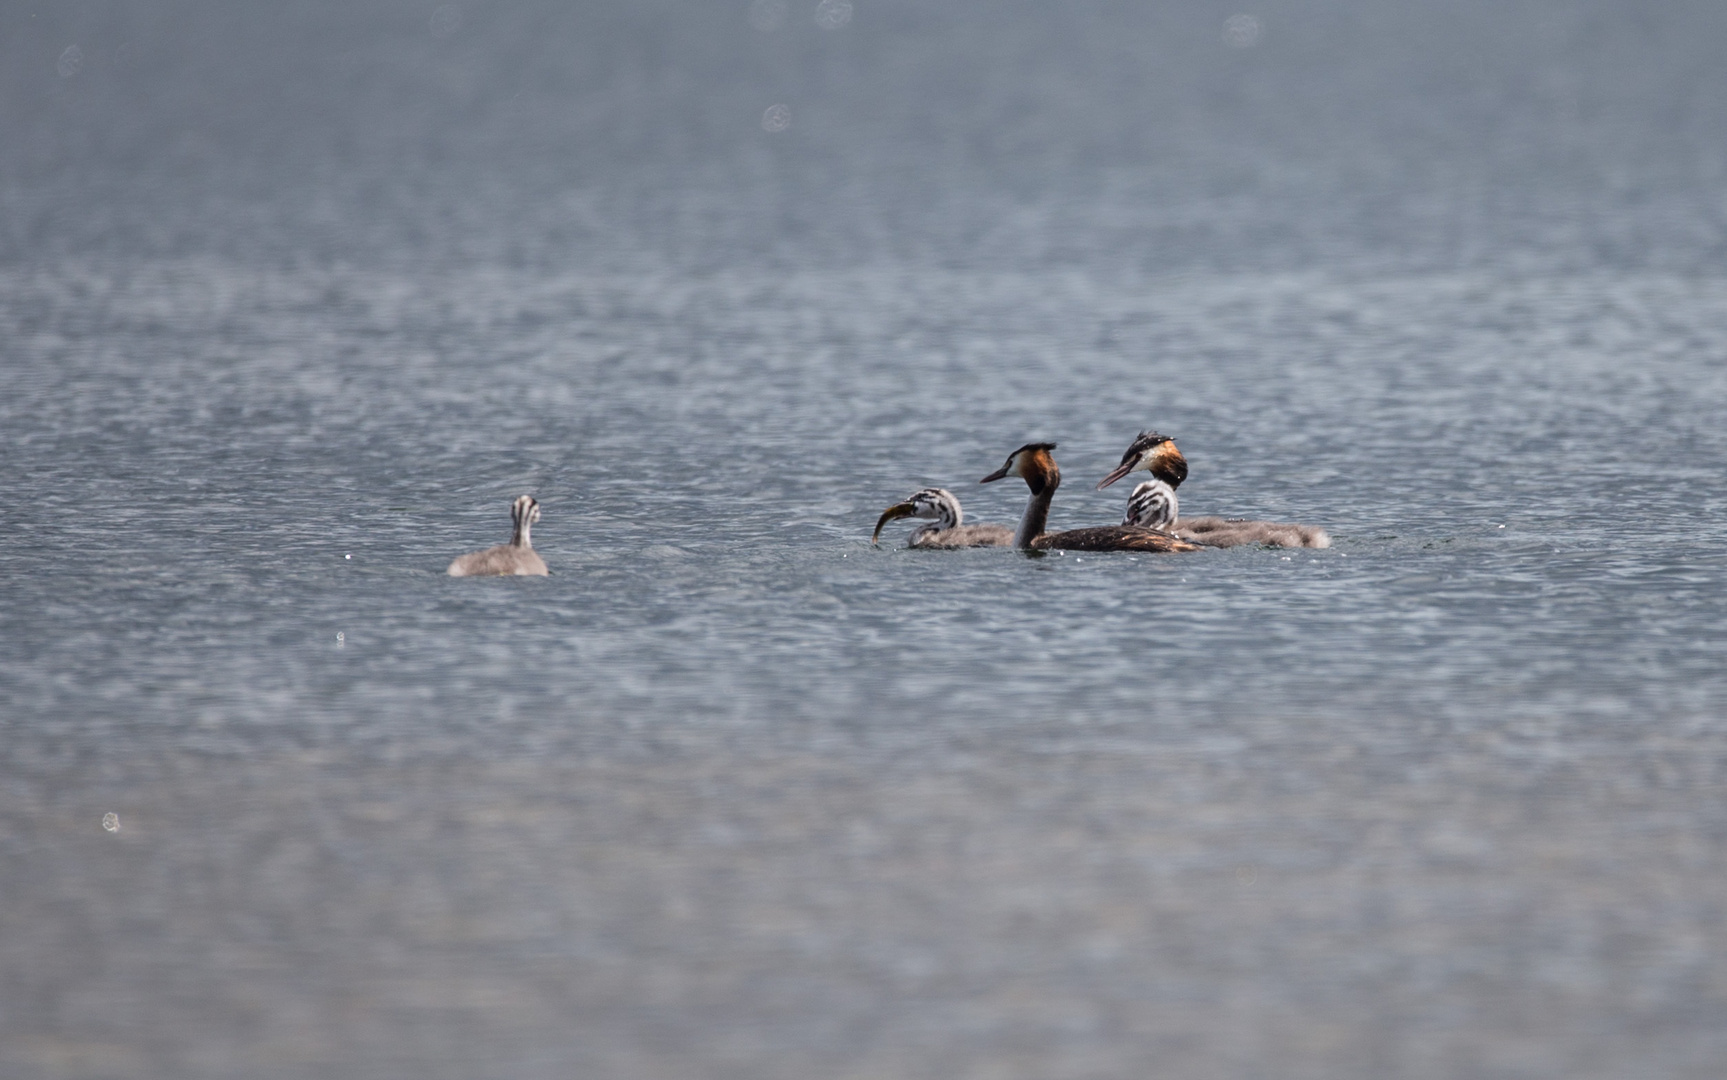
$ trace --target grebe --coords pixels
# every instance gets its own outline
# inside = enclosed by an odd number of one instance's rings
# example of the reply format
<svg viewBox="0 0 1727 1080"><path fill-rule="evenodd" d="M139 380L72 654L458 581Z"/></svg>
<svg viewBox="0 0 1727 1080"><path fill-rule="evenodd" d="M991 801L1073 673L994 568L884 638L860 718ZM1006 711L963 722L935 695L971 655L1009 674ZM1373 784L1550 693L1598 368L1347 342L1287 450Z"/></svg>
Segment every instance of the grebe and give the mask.
<svg viewBox="0 0 1727 1080"><path fill-rule="evenodd" d="M1215 517L1179 518L1179 503L1175 489L1187 476L1187 464L1172 440L1155 432L1143 432L1123 455L1120 465L1097 484L1100 490L1138 469L1150 471L1155 479L1139 484L1129 498L1126 523L1170 531L1184 538L1218 548L1251 544L1282 547L1326 548L1331 540L1323 529L1301 525Z"/></svg>
<svg viewBox="0 0 1727 1080"><path fill-rule="evenodd" d="M512 507L513 533L510 543L457 557L449 566L447 573L452 577L471 576L548 575L549 569L531 546L530 526L540 519L539 505L533 497L524 494L515 500Z"/></svg>
<svg viewBox="0 0 1727 1080"><path fill-rule="evenodd" d="M1144 431L1136 438L1120 459L1120 464L1097 484L1097 491L1106 488L1134 471L1143 470L1150 471L1155 479L1164 483L1169 490L1168 496L1172 504L1171 516L1174 517L1174 489L1187 479L1188 469L1185 459L1171 438L1152 431Z"/></svg>
<svg viewBox="0 0 1727 1080"><path fill-rule="evenodd" d="M1305 525L1232 518L1201 517L1179 520L1174 533L1187 539L1217 547L1229 547L1252 544L1274 547L1326 548L1330 546L1330 537L1324 529Z"/></svg>
<svg viewBox="0 0 1727 1080"><path fill-rule="evenodd" d="M1025 480L1032 494L1013 541L1014 547L1024 550L1048 550L1052 549L1098 551L1115 550L1162 552L1180 552L1200 550L1199 546L1164 533L1134 525L1103 526L1050 533L1044 531L1053 496L1060 483L1060 471L1050 453L1057 445L1052 443L1032 443L1015 450L1001 469L982 479L979 483L989 483L1013 475Z"/></svg>
<svg viewBox="0 0 1727 1080"><path fill-rule="evenodd" d="M1171 531L1178 517L1179 505L1174 489L1164 481L1154 480L1140 483L1131 494L1123 524L1137 525L1162 531Z"/></svg>
<svg viewBox="0 0 1727 1080"><path fill-rule="evenodd" d="M1011 546L1014 531L1002 525L963 525L963 510L956 497L946 489L928 488L917 492L902 502L888 508L879 519L872 537L872 544L878 543L881 530L888 522L902 518L929 519L930 523L915 528L908 539L908 548L943 549L995 546Z"/></svg>

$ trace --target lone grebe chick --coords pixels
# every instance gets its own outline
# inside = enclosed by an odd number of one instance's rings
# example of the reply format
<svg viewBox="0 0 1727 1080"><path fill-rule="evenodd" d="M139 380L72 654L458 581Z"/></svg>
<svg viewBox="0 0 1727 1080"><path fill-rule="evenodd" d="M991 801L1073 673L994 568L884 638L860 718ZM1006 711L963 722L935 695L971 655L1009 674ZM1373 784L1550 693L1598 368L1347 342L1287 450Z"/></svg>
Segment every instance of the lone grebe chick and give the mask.
<svg viewBox="0 0 1727 1080"><path fill-rule="evenodd" d="M1010 455L1003 467L979 482L988 483L1013 475L1024 479L1031 493L1025 513L1014 537L1014 547L1024 550L1048 550L1052 549L1098 551L1121 550L1155 552L1180 552L1200 550L1199 546L1164 533L1134 525L1122 525L1085 528L1050 533L1045 531L1051 502L1060 482L1060 471L1050 452L1057 447L1052 443L1033 443L1022 447Z"/></svg>
<svg viewBox="0 0 1727 1080"><path fill-rule="evenodd" d="M871 544L877 543L883 527L891 521L903 518L926 519L928 523L919 526L910 533L907 548L952 549L993 546L1011 546L1014 531L1002 525L964 525L961 504L951 492L938 488L926 488L915 493L902 502L888 508L877 521Z"/></svg>
<svg viewBox="0 0 1727 1080"><path fill-rule="evenodd" d="M512 507L513 535L509 543L460 556L449 565L447 573L452 577L471 576L547 575L549 571L542 559L531 547L530 527L540 519L539 505L533 497L523 494L515 500Z"/></svg>

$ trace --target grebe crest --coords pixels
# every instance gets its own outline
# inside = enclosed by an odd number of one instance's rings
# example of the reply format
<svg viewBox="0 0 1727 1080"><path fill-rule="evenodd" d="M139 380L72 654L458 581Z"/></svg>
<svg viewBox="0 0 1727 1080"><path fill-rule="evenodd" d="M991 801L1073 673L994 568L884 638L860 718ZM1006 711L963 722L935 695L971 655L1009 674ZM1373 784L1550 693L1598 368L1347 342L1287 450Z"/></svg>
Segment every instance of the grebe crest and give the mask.
<svg viewBox="0 0 1727 1080"><path fill-rule="evenodd" d="M1143 431L1132 443L1122 456L1120 464L1096 485L1100 491L1135 471L1146 470L1173 489L1177 487L1188 477L1187 463L1171 437L1152 431Z"/></svg>
<svg viewBox="0 0 1727 1080"><path fill-rule="evenodd" d="M979 483L989 483L1010 476L1018 477L1025 480L1034 495L1039 494L1047 487L1058 486L1060 482L1060 471L1050 453L1058 448L1058 444L1050 442L1028 443L1009 455L1002 468L982 479Z"/></svg>
<svg viewBox="0 0 1727 1080"><path fill-rule="evenodd" d="M927 522L914 529L908 540L908 547L950 548L984 546L1006 546L1011 543L1012 532L1004 526L986 525L963 526L963 511L957 498L945 488L926 488L915 493L902 502L888 508L879 518L872 537L872 544L877 543L883 527L891 521L903 518L923 519Z"/></svg>
<svg viewBox="0 0 1727 1080"><path fill-rule="evenodd" d="M1151 480L1140 483L1131 494L1123 524L1133 525L1165 531L1169 531L1176 523L1179 513L1179 502L1174 488L1162 480Z"/></svg>
<svg viewBox="0 0 1727 1080"><path fill-rule="evenodd" d="M548 575L549 570L531 545L531 526L540 520L540 506L532 496L522 495L513 502L511 512L513 527L512 540L508 543L458 557L449 566L447 572L450 576L483 576Z"/></svg>

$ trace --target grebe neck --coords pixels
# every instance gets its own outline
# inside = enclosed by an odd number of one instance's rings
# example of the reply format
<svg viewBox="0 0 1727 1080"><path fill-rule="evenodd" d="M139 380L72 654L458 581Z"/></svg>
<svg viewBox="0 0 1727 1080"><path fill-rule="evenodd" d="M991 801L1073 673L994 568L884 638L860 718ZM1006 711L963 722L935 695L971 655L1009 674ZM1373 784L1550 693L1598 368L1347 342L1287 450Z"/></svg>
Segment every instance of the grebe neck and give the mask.
<svg viewBox="0 0 1727 1080"><path fill-rule="evenodd" d="M1051 461L1046 469L1027 474L1024 478L1032 492L1026 510L1014 538L1014 547L1022 549L1032 549L1034 541L1046 531L1049 512L1053 497L1061 481L1059 468Z"/></svg>

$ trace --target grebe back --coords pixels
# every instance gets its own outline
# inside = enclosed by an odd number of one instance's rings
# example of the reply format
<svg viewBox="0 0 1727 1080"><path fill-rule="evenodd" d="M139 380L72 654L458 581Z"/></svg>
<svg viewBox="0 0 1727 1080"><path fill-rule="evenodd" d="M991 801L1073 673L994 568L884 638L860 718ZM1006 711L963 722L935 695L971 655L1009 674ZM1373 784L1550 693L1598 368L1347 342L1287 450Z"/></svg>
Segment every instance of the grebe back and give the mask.
<svg viewBox="0 0 1727 1080"><path fill-rule="evenodd" d="M1174 531L1183 537L1217 547L1228 547L1252 544L1275 547L1329 548L1331 541L1328 533L1322 528L1297 524L1233 518L1200 517L1179 520Z"/></svg>
<svg viewBox="0 0 1727 1080"><path fill-rule="evenodd" d="M910 517L929 521L915 528L908 539L907 547L936 550L994 546L1011 546L1013 530L1001 525L963 525L963 510L956 497L946 489L926 488L915 493L902 502L888 508L879 518L872 537L872 544L877 543L883 527L892 520Z"/></svg>
<svg viewBox="0 0 1727 1080"><path fill-rule="evenodd" d="M452 577L477 576L547 575L549 571L542 559L531 547L530 527L540 519L539 505L533 497L523 494L515 500L512 506L513 534L510 543L457 557L449 566L447 572Z"/></svg>

